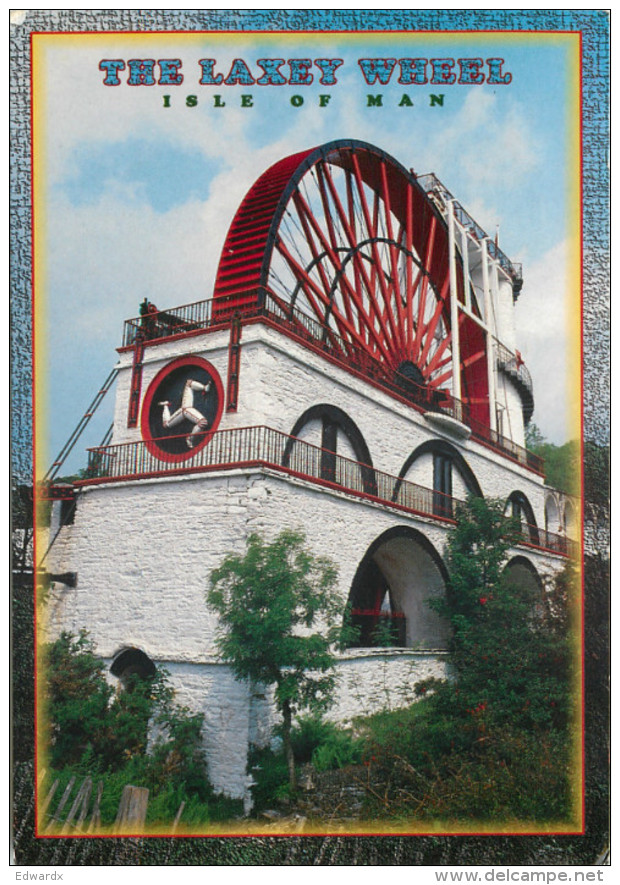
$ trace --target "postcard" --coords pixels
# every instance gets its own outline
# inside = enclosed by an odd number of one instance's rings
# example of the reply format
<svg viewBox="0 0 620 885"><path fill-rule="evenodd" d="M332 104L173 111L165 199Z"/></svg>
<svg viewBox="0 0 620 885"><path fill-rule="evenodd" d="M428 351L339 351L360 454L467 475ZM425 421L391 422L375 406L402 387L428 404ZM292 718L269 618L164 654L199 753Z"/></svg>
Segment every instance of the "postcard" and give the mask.
<svg viewBox="0 0 620 885"><path fill-rule="evenodd" d="M30 10L12 12L13 371L15 863L206 863L433 863L433 838L442 837L444 863L597 863L606 857L606 715L608 520L608 217L607 190L608 15L603 11L248 11Z"/></svg>

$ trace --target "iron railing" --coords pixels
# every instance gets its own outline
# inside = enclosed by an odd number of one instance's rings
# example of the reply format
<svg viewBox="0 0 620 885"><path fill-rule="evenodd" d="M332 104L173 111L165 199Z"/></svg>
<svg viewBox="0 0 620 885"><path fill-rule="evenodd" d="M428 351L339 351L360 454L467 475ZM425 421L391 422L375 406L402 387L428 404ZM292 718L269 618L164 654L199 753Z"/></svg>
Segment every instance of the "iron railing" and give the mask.
<svg viewBox="0 0 620 885"><path fill-rule="evenodd" d="M468 406L443 389L434 390L417 384L412 380L396 372L389 375L382 363L365 350L347 341L312 317L278 298L267 290L262 289L249 293L237 293L236 297L255 295L254 303L244 306L240 312L243 320L263 317L348 368L360 373L378 386L406 401L421 411L430 411L448 415L469 427L474 437L513 459L522 465L542 475L544 470L543 459L472 417ZM226 305L220 306L215 298L145 315L125 321L123 340L125 346L130 346L138 341L158 339L199 329L205 330L225 325L237 311Z"/></svg>
<svg viewBox="0 0 620 885"><path fill-rule="evenodd" d="M521 400L524 424L528 425L534 411L534 400L532 378L519 353L513 353L500 343L496 341L497 365L499 370L512 379L520 396Z"/></svg>
<svg viewBox="0 0 620 885"><path fill-rule="evenodd" d="M521 542L529 545L558 553L575 558L578 556L579 546L575 541L563 534L553 533L534 525L522 523L520 532L521 536Z"/></svg>
<svg viewBox="0 0 620 885"><path fill-rule="evenodd" d="M125 321L123 335L123 346L132 346L138 341L144 341L164 338L192 331L208 329L213 325L212 309L213 298L179 306L168 310L147 312L139 317Z"/></svg>
<svg viewBox="0 0 620 885"><path fill-rule="evenodd" d="M80 482L87 484L104 480L119 480L164 475L181 471L185 473L237 467L258 466L268 467L293 475L415 512L449 518L454 512L456 499L391 475L265 426L254 426L214 432L206 445L199 446L181 460L178 456L171 458L158 449L158 440L140 441L90 449L86 478ZM167 444L175 437L167 437L161 440Z"/></svg>
<svg viewBox="0 0 620 885"><path fill-rule="evenodd" d="M166 455L158 446L158 440L140 441L90 449L86 478L77 485L162 476L178 473L199 472L231 468L264 467L410 512L445 520L453 520L461 500L384 472L265 426L252 426L207 433L208 441L182 457ZM566 555L573 553L569 539L525 524L522 528L522 542ZM172 437L166 437L164 442L169 443Z"/></svg>

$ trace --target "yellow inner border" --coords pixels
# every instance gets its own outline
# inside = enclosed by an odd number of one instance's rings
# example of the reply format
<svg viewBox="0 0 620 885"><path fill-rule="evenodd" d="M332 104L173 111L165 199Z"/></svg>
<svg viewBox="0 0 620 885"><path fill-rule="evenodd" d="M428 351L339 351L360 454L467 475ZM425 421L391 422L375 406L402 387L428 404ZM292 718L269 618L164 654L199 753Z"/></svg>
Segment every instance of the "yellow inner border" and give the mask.
<svg viewBox="0 0 620 885"><path fill-rule="evenodd" d="M47 267L42 245L46 240L48 222L45 198L46 161L46 137L45 112L47 93L44 77L46 49L54 47L79 48L76 44L148 43L150 52L157 44L169 50L170 42L196 44L209 42L251 47L255 43L311 42L324 43L331 38L345 44L406 43L410 46L421 43L451 44L512 42L564 46L568 49L566 102L578 111L570 115L567 150L566 184L569 203L567 277L571 291L566 293L573 308L569 313L566 332L570 353L581 353L582 329L580 284L582 257L581 186L580 41L578 32L421 32L387 31L363 33L297 31L293 32L170 32L32 33L32 119L33 175L34 309L33 323L34 343L35 484L44 475L50 461L46 430L49 420L47 391L48 341ZM418 822L412 827L391 827L363 822L354 833L412 834L433 833L448 835L470 833L574 833L582 830L582 786L583 776L581 747L576 745L574 762L574 821L542 826L535 823L505 822L501 826L469 822L467 826L450 822ZM575 378L567 386L572 437L581 439L582 374L580 359L574 363ZM274 835L285 831L249 823L241 828L211 826L208 831L178 830L175 835L256 834ZM323 824L321 830L306 829L295 833L346 833ZM577 703L575 728L582 734L582 704ZM581 697L581 655L577 655L580 663L575 676L577 694ZM166 833L154 827L146 832L153 835ZM39 608L39 632L43 627ZM39 752L38 768L44 763ZM581 612L577 613L581 633Z"/></svg>

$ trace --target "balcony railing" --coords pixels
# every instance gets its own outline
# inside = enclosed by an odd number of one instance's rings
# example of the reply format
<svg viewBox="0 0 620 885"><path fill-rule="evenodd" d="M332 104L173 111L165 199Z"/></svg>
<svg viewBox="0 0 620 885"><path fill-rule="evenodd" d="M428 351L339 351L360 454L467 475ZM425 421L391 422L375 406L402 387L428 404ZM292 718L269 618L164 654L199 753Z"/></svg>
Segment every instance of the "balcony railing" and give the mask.
<svg viewBox="0 0 620 885"><path fill-rule="evenodd" d="M141 316L124 321L123 346L132 346L138 341L146 341L164 338L193 331L209 329L214 325L212 307L214 303L213 299L200 301L163 311L148 311ZM229 316L224 319L219 319L218 324L228 320Z"/></svg>
<svg viewBox="0 0 620 885"><path fill-rule="evenodd" d="M522 405L524 423L527 424L531 418L534 410L533 384L530 373L518 352L514 353L498 342L496 342L496 348L497 368L512 380L520 394Z"/></svg>
<svg viewBox="0 0 620 885"><path fill-rule="evenodd" d="M366 351L345 340L310 316L282 301L266 290L243 293L244 302L253 294L253 302L244 306L241 312L242 321L263 317L347 368L360 373L378 386L406 401L420 411L430 411L448 415L469 427L474 437L530 469L542 475L545 465L541 458L493 430L485 424L472 418L467 405L454 397L446 389L431 390L398 373L387 374L381 362ZM154 340L194 331L212 329L228 324L237 310L213 299L151 313L125 321L123 346L131 346L138 341Z"/></svg>
<svg viewBox="0 0 620 885"><path fill-rule="evenodd" d="M526 544L555 552L567 556L574 558L578 555L579 548L577 543L563 534L553 533L535 526L523 523L521 527L521 541Z"/></svg>
<svg viewBox="0 0 620 885"><path fill-rule="evenodd" d="M84 483L118 480L240 467L263 466L328 486L337 487L347 492L414 512L446 518L452 518L456 499L388 474L265 426L254 426L215 432L205 446L196 445L196 451L182 460L164 460L167 455L156 452L157 440L136 442L89 449L89 460ZM166 444L176 437L165 437Z"/></svg>
<svg viewBox="0 0 620 885"><path fill-rule="evenodd" d="M194 452L188 452L187 457L170 459L157 448L157 440L133 442L90 449L86 478L78 483L82 485L184 473L211 471L232 468L264 467L405 511L442 520L453 520L459 500L435 490L424 487L352 460L265 426L255 426L215 432L209 435L209 441L203 445L198 441ZM568 555L570 544L564 536L556 536L535 527L523 526L523 542ZM169 443L172 437L166 437L164 442ZM178 438L186 441L186 435Z"/></svg>
<svg viewBox="0 0 620 885"><path fill-rule="evenodd" d="M531 375L525 364L518 353L514 353L498 342L496 342L497 358L499 367L514 374L518 377L520 383L527 387L532 394L533 386Z"/></svg>

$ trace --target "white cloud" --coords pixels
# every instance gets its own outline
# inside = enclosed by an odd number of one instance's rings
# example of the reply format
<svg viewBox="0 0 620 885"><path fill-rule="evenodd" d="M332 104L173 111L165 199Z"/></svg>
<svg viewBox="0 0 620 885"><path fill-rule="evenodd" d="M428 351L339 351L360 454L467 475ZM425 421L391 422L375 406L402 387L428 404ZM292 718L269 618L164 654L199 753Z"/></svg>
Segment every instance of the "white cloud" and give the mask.
<svg viewBox="0 0 620 885"><path fill-rule="evenodd" d="M467 96L460 111L440 134L431 148L440 154L457 157L461 171L469 180L470 188L491 188L501 184L503 188L518 188L521 180L532 171L538 161L535 138L525 113L519 104L504 98L500 101L496 94L473 90Z"/></svg>
<svg viewBox="0 0 620 885"><path fill-rule="evenodd" d="M75 331L87 336L94 332L99 336L112 322L117 326L123 314L136 315L139 301L147 296L163 306L206 298L207 268L216 260L214 239L207 235L203 204L196 201L172 209L166 213L157 213L146 203L129 204L116 193L108 193L97 203L76 207L59 200L55 204L55 210L64 221L62 226L55 226L51 231L48 251L53 303L58 317L71 318Z"/></svg>
<svg viewBox="0 0 620 885"><path fill-rule="evenodd" d="M524 270L525 285L516 307L516 322L517 342L532 376L534 386L535 408L533 420L549 440L557 444L567 441L572 432L569 420L569 399L572 395L571 387L578 379L575 370L579 359L578 354L569 352L567 337L568 320L574 289L570 287L567 270L568 243L562 241Z"/></svg>

